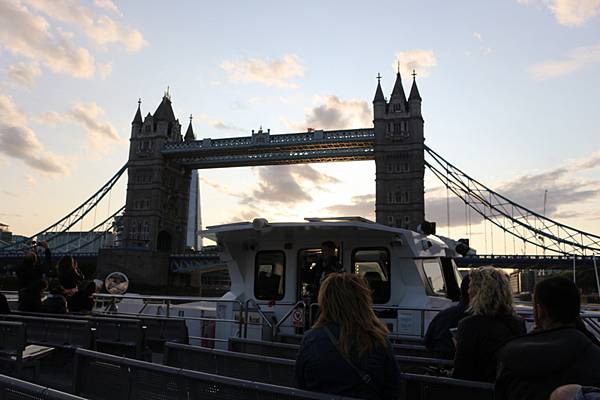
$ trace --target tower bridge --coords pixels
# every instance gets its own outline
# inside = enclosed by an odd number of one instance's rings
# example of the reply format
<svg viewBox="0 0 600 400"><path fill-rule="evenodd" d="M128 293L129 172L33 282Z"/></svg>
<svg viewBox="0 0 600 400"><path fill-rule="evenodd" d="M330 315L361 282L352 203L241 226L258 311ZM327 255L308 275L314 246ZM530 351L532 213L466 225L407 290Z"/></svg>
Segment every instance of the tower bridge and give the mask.
<svg viewBox="0 0 600 400"><path fill-rule="evenodd" d="M376 173L375 213L377 222L386 225L414 229L425 220L424 191L424 173L426 167L455 195L464 202L466 210L475 212L497 229L526 245L549 252L552 256L489 256L467 257L462 260L463 266L475 266L483 263L514 268L525 267L563 268L573 262L571 256L576 255L578 263L589 264L594 254L600 254L600 237L560 223L520 205L495 192L459 169L424 144L424 121L421 112L422 101L414 74L409 97L405 95L401 76L398 71L389 100L384 96L379 75L373 103L373 126L355 129L272 134L261 129L248 136L212 139L195 137L191 119L184 135L173 110L170 95L166 93L155 112L142 117L140 101L131 126L129 155L127 164L89 199L64 218L28 239L43 237L53 240L79 223L92 211L126 171L128 177L126 202L122 212L117 212L91 230L111 230L116 238L113 247L99 250L98 267L100 273L124 269L135 281L156 284L168 281L169 263L172 270L185 270L193 267L195 261L205 265L216 256L208 254L193 256L185 253L189 213L194 212L193 197L197 181L191 178L197 169L366 160L374 160ZM0 248L0 258L13 257L21 244L14 244Z"/></svg>

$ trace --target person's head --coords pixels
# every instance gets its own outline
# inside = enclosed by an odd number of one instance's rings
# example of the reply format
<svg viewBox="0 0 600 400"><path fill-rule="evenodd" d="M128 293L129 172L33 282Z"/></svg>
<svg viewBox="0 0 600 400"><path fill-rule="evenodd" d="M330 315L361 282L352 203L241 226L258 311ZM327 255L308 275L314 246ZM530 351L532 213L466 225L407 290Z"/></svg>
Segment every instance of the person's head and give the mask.
<svg viewBox="0 0 600 400"><path fill-rule="evenodd" d="M72 270L76 269L76 265L77 265L75 260L74 257L70 256L62 256L59 260L57 266L59 271L65 271Z"/></svg>
<svg viewBox="0 0 600 400"><path fill-rule="evenodd" d="M323 257L328 257L335 256L336 246L334 242L332 241L326 241L321 244L321 249Z"/></svg>
<svg viewBox="0 0 600 400"><path fill-rule="evenodd" d="M567 385L560 386L553 391L550 396L549 400L575 400L577 392L581 389L581 386L577 384L569 384Z"/></svg>
<svg viewBox="0 0 600 400"><path fill-rule="evenodd" d="M510 288L508 277L503 271L497 268L489 266L472 269L470 273L470 280L468 292L470 300L470 309L474 314L479 315L496 316L500 315L515 314L513 306L513 297Z"/></svg>
<svg viewBox="0 0 600 400"><path fill-rule="evenodd" d="M460 291L461 301L466 304L469 304L470 300L469 291L470 281L470 277L471 276L467 275L462 280L460 287Z"/></svg>
<svg viewBox="0 0 600 400"><path fill-rule="evenodd" d="M389 332L386 326L375 314L372 307L372 292L365 278L358 274L344 273L331 273L321 284L318 297L318 302L320 306L320 316L313 327L324 327L333 323L338 325L340 329L339 341L341 350L348 354L352 343L360 355L370 352L377 345L385 345L385 338Z"/></svg>
<svg viewBox="0 0 600 400"><path fill-rule="evenodd" d="M534 318L537 327L541 329L547 329L558 326L565 325L576 325L580 317L580 295L577 287L571 280L558 276L548 278L537 283L534 290Z"/></svg>

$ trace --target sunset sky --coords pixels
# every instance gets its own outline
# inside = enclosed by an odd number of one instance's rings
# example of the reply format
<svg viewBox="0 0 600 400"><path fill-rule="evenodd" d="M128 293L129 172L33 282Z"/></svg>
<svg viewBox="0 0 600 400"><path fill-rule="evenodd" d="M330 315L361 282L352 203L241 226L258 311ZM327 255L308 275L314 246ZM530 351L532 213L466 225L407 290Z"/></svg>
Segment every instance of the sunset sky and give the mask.
<svg viewBox="0 0 600 400"><path fill-rule="evenodd" d="M546 215L578 228L600 234L600 0L407 1L223 1L0 0L0 221L17 234L30 235L58 220L91 195L126 162L131 121L141 97L143 116L155 110L168 86L175 112L185 131L191 113L197 138L243 136L260 126L274 134L319 129L372 127L372 102L379 72L386 97L391 93L399 60L406 90L410 83L409 71L415 68L423 105L426 143L468 174L525 206L542 211L544 191L548 191ZM374 219L374 162L224 169L200 171L203 224L208 225L264 217L272 221L298 220L313 216L358 215ZM446 234L446 193L429 173L426 177L426 219L437 221L441 232ZM125 178L93 215L98 222L125 203ZM452 203L451 236L466 236L464 206ZM483 224L471 227L473 244L483 253ZM92 226L91 215L81 228Z"/></svg>

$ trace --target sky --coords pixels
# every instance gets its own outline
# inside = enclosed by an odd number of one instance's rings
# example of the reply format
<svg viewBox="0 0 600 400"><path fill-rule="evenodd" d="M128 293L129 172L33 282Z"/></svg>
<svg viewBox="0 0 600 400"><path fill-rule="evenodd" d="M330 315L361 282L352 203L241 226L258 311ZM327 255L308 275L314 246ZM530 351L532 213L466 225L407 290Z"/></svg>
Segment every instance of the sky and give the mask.
<svg viewBox="0 0 600 400"><path fill-rule="evenodd" d="M372 127L372 102L379 72L386 97L391 93L399 61L406 92L410 83L409 72L415 69L423 104L426 144L474 178L523 205L542 212L546 190L546 216L577 228L600 235L600 0L406 1L233 1L225 2L128 0L0 0L0 220L16 234L31 235L61 218L101 187L127 160L131 123L140 97L142 114L153 113L168 87L175 112L185 131L191 114L195 133L199 139L250 135L251 129L271 129L271 134L317 130ZM262 217L272 221L301 220L305 217L344 215L374 216L374 162L362 162L200 170L203 226ZM468 235L480 252L489 252L491 227L473 221L469 230L463 205L451 198L450 227L446 217L446 192L430 173L426 174L426 219L437 221L439 230L456 238ZM85 229L125 204L125 178L80 227Z"/></svg>

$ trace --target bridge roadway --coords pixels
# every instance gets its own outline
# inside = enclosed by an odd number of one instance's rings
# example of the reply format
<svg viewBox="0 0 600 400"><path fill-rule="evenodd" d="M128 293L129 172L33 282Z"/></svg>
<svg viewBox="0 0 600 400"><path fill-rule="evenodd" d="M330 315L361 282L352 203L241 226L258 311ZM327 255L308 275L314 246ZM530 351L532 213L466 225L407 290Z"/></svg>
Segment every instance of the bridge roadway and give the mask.
<svg viewBox="0 0 600 400"><path fill-rule="evenodd" d="M162 153L166 158L175 159L178 164L195 169L218 168L263 165L292 164L298 163L344 161L374 160L374 151L375 135L372 128L328 131L315 131L300 133L272 135L268 132L259 131L251 136L217 139L208 138L201 140L183 142L167 143L163 146Z"/></svg>

